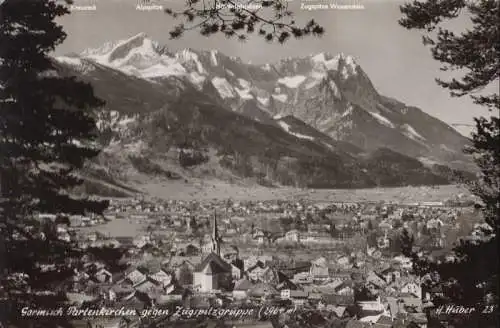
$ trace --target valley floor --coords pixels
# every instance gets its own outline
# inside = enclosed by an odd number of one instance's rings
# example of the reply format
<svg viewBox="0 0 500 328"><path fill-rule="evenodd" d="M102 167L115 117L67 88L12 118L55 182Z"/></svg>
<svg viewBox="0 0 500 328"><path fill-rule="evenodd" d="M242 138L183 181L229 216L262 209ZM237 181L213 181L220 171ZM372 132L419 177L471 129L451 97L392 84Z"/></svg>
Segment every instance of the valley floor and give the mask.
<svg viewBox="0 0 500 328"><path fill-rule="evenodd" d="M360 189L307 189L301 189L285 187L275 188L269 188L258 186L246 186L215 181L205 181L198 183L184 183L180 181L172 181L167 183L147 183L140 186L140 190L151 197L162 199L187 200L196 199L200 200L217 199L249 200L298 199L306 199L319 202L323 201L334 202L362 202L371 201L376 202L381 201L402 203L423 202L443 201L460 195L471 196L465 186L450 185L431 187L427 186L417 187L382 188Z"/></svg>

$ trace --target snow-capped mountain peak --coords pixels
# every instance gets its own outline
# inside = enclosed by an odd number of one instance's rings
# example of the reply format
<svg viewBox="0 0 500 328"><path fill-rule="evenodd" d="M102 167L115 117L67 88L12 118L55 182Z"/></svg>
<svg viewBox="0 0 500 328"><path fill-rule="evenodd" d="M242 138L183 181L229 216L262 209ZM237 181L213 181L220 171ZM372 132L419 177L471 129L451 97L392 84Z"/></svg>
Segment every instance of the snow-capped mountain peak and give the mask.
<svg viewBox="0 0 500 328"><path fill-rule="evenodd" d="M175 58L183 64L188 64L194 65L195 68L199 74L205 74L207 73L201 62L197 53L193 50L192 49L186 48L175 54Z"/></svg>
<svg viewBox="0 0 500 328"><path fill-rule="evenodd" d="M194 87L218 108L228 109L262 123L280 126L290 134L301 132L299 139L308 139L302 130L291 130L282 124L278 124L276 115L291 115L330 137L339 141L351 143L360 149L371 151L384 146L407 155L447 160L452 155L461 161L458 153L465 141L454 130L445 130L446 124L429 117L418 109L409 111L408 106L379 94L354 57L343 53L336 55L323 52L300 58L289 58L273 63L253 65L235 57L230 57L215 50L182 49L176 52L169 52L162 46L148 38L143 32L124 40L106 43L99 48L86 50L78 56L65 56L56 58L58 62L80 72L96 83L103 83L105 89L116 80L127 80L126 76L117 77L114 70L132 76L133 85L138 84L141 90L150 86L168 92L168 99L190 97ZM435 146L441 144L444 139L452 141L446 143L447 148L458 151L452 153ZM98 81L105 80L102 76L107 77L106 83ZM102 65L112 69L102 69ZM144 102L136 104L139 108ZM158 100L161 105L165 100Z"/></svg>
<svg viewBox="0 0 500 328"><path fill-rule="evenodd" d="M322 52L320 53L315 55L311 57L312 62L317 66L321 66L328 70L338 70L339 68L339 58L341 57L334 57L330 54L328 53Z"/></svg>
<svg viewBox="0 0 500 328"><path fill-rule="evenodd" d="M171 61L171 59L157 42L153 41L144 33L140 33L127 39L105 44L101 47L87 50L81 53L81 57L89 59L103 65L119 69L125 72L143 77L149 76L150 72L146 74L142 74L141 70L152 68L163 62Z"/></svg>

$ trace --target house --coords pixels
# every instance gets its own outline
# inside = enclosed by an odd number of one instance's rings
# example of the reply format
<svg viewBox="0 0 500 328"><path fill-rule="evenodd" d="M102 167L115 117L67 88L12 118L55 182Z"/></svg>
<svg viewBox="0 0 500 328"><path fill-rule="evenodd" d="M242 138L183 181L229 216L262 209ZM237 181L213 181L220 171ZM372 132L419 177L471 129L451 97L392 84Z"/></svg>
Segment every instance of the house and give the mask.
<svg viewBox="0 0 500 328"><path fill-rule="evenodd" d="M280 294L271 284L265 283L258 283L254 285L253 285L247 294L251 297L262 298L271 298Z"/></svg>
<svg viewBox="0 0 500 328"><path fill-rule="evenodd" d="M404 284L400 290L401 293L407 293L412 295L417 298L421 299L422 297L422 290L421 285L415 282L409 282L405 284Z"/></svg>
<svg viewBox="0 0 500 328"><path fill-rule="evenodd" d="M235 263L234 261L230 264L231 266L231 273L232 277L234 280L238 280L242 278L243 277L243 273L242 262L241 263L241 266L237 264L240 264L240 263Z"/></svg>
<svg viewBox="0 0 500 328"><path fill-rule="evenodd" d="M134 290L131 286L127 287L125 287L118 285L113 285L115 286L110 286L104 287L101 291L101 295L105 300L116 301L122 299L128 295L130 295Z"/></svg>
<svg viewBox="0 0 500 328"><path fill-rule="evenodd" d="M208 254L212 252L213 250L213 245L212 241L208 241L201 245L201 249L203 254Z"/></svg>
<svg viewBox="0 0 500 328"><path fill-rule="evenodd" d="M229 287L231 281L232 271L231 265L226 262L218 255L214 253L210 253L194 270L194 287L201 292L209 292L214 290L225 289Z"/></svg>
<svg viewBox="0 0 500 328"><path fill-rule="evenodd" d="M239 250L237 247L237 246L232 245L230 246L226 246L221 249L221 254L223 254L222 257L227 260L232 261L238 258L239 254Z"/></svg>
<svg viewBox="0 0 500 328"><path fill-rule="evenodd" d="M310 274L309 272L300 272L294 275L292 280L294 283L301 284L308 284L313 283L313 278Z"/></svg>
<svg viewBox="0 0 500 328"><path fill-rule="evenodd" d="M401 277L401 273L397 269L390 267L389 267L385 269L381 271L380 271L378 275L383 278L384 278L387 284L398 281Z"/></svg>
<svg viewBox="0 0 500 328"><path fill-rule="evenodd" d="M263 281L265 276L268 272L270 269L268 266L264 265L257 265L247 270L247 274L250 280L255 281Z"/></svg>
<svg viewBox="0 0 500 328"><path fill-rule="evenodd" d="M160 270L153 274L148 277L151 279L159 283L164 287L169 285L172 281L173 279L173 275L167 272L163 269L160 269Z"/></svg>
<svg viewBox="0 0 500 328"><path fill-rule="evenodd" d="M310 274L314 280L325 280L329 278L329 269L327 261L324 257L321 257L313 261L311 261Z"/></svg>
<svg viewBox="0 0 500 328"><path fill-rule="evenodd" d="M426 315L423 313L413 313L408 316L408 322L414 326L414 327L423 328L427 328L428 326L428 321Z"/></svg>
<svg viewBox="0 0 500 328"><path fill-rule="evenodd" d="M391 317L384 315L382 315L375 323L373 327L376 328L392 328L393 326L393 320Z"/></svg>
<svg viewBox="0 0 500 328"><path fill-rule="evenodd" d="M241 279L237 281L236 280L232 293L233 296L235 300L247 299L249 290L253 287L253 285L249 280L245 279Z"/></svg>
<svg viewBox="0 0 500 328"><path fill-rule="evenodd" d="M94 275L94 276L99 282L112 283L113 281L113 274L104 268L100 268Z"/></svg>
<svg viewBox="0 0 500 328"><path fill-rule="evenodd" d="M250 256L250 257L243 259L243 265L244 267L247 271L256 266L263 267L264 267L265 263L254 256Z"/></svg>
<svg viewBox="0 0 500 328"><path fill-rule="evenodd" d="M409 270L412 268L412 261L410 258L401 255L393 258L394 263L397 263L402 269Z"/></svg>
<svg viewBox="0 0 500 328"><path fill-rule="evenodd" d="M125 236L126 237L120 236L122 237L115 237L114 240L115 240L120 244L118 245L125 248L129 248L133 246L133 237Z"/></svg>
<svg viewBox="0 0 500 328"><path fill-rule="evenodd" d="M252 238L253 238L258 245L262 245L265 244L266 240L265 234L264 234L262 230L258 229L260 230L255 231Z"/></svg>
<svg viewBox="0 0 500 328"><path fill-rule="evenodd" d="M335 273L331 273L330 275L333 281L339 280L340 281L344 281L351 280L351 273L343 272L333 272Z"/></svg>
<svg viewBox="0 0 500 328"><path fill-rule="evenodd" d="M352 287L352 283L344 281L345 282L343 282L334 288L334 293L337 295L354 295L354 291Z"/></svg>
<svg viewBox="0 0 500 328"><path fill-rule="evenodd" d="M390 240L389 239L386 233L386 235L381 237L377 238L377 245L379 249L385 249L389 248L390 244Z"/></svg>
<svg viewBox="0 0 500 328"><path fill-rule="evenodd" d="M331 305L336 305L334 306L341 305L352 305L354 302L354 297L350 295L344 295L324 294L323 292L322 297L320 302L326 306Z"/></svg>
<svg viewBox="0 0 500 328"><path fill-rule="evenodd" d="M399 312L406 313L421 313L423 304L422 305L422 300L411 295L405 294L403 294L399 297L398 302L399 308Z"/></svg>
<svg viewBox="0 0 500 328"><path fill-rule="evenodd" d="M348 266L350 262L350 258L348 256L344 255L341 256L340 256L336 259L336 263L340 266L342 267L346 267Z"/></svg>
<svg viewBox="0 0 500 328"><path fill-rule="evenodd" d="M365 281L368 286L377 290L381 290L386 286L386 282L385 279L384 279L374 272L372 270L368 275Z"/></svg>
<svg viewBox="0 0 500 328"><path fill-rule="evenodd" d="M390 315L391 319L395 319L399 312L399 304L397 299L393 297L387 297L386 300L387 306L387 310Z"/></svg>
<svg viewBox="0 0 500 328"><path fill-rule="evenodd" d="M300 242L300 233L298 230L294 229L285 233L284 240L291 242Z"/></svg>
<svg viewBox="0 0 500 328"><path fill-rule="evenodd" d="M179 256L175 255L177 256L173 256L162 264L166 265L170 270L174 271L180 267L184 265L186 265L192 269L194 269L195 265L196 264L201 263L203 257L199 256Z"/></svg>
<svg viewBox="0 0 500 328"><path fill-rule="evenodd" d="M371 312L383 312L385 309L384 305L382 304L380 296L376 298L378 299L371 301L358 301L357 304L360 308L362 311Z"/></svg>
<svg viewBox="0 0 500 328"><path fill-rule="evenodd" d="M279 272L274 269L270 267L266 267L263 272L261 272L259 279L261 282L270 283L274 285L278 284L280 281Z"/></svg>
<svg viewBox="0 0 500 328"><path fill-rule="evenodd" d="M309 292L307 297L309 302L312 303L316 304L320 302L322 298L322 294L317 292Z"/></svg>
<svg viewBox="0 0 500 328"><path fill-rule="evenodd" d="M341 319L347 316L348 315L347 311L347 307L343 306L336 306L330 305L326 307L326 310L332 312L336 315L336 317Z"/></svg>
<svg viewBox="0 0 500 328"><path fill-rule="evenodd" d="M277 289L281 291L281 290L286 289L295 290L300 289L297 285L292 282L286 275L281 272L278 272L278 283L276 286Z"/></svg>
<svg viewBox="0 0 500 328"><path fill-rule="evenodd" d="M126 271L125 277L125 281L134 286L142 282L147 279L147 274L149 273L147 269L142 267L133 267Z"/></svg>
<svg viewBox="0 0 500 328"><path fill-rule="evenodd" d="M191 243L185 245L181 251L185 256L196 256L200 254L200 250L199 247L196 246Z"/></svg>
<svg viewBox="0 0 500 328"><path fill-rule="evenodd" d="M307 302L308 298L308 293L304 291L298 290L290 290L289 293L289 299L291 299L294 305L303 305Z"/></svg>
<svg viewBox="0 0 500 328"><path fill-rule="evenodd" d="M183 261L181 265L177 266L174 271L176 281L182 286L192 285L193 283L195 266L190 262L186 260L184 261Z"/></svg>
<svg viewBox="0 0 500 328"><path fill-rule="evenodd" d="M293 304L301 305L305 303L309 296L309 293L305 291L301 290L295 290L285 289L281 291L280 295L281 299L287 300L286 299L292 300Z"/></svg>
<svg viewBox="0 0 500 328"><path fill-rule="evenodd" d="M150 294L156 292L154 291L159 291L163 288L162 284L148 277L148 278L136 285L134 287L135 290L149 295Z"/></svg>

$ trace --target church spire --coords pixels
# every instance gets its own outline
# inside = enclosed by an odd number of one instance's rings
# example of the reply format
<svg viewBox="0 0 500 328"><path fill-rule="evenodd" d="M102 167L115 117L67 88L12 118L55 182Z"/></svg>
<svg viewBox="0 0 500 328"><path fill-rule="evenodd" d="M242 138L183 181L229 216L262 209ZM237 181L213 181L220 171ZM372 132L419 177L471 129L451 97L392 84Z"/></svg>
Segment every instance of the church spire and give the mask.
<svg viewBox="0 0 500 328"><path fill-rule="evenodd" d="M212 242L212 251L216 253L219 257L220 255L220 237L218 232L217 221L217 214L215 209L214 211L213 221Z"/></svg>

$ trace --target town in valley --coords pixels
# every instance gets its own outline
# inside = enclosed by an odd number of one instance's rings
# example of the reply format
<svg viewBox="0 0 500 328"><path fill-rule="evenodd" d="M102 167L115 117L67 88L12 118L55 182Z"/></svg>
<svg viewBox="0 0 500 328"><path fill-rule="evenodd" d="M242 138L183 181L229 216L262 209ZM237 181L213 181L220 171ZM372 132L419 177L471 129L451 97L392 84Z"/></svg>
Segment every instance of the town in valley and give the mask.
<svg viewBox="0 0 500 328"><path fill-rule="evenodd" d="M111 199L105 216L84 216L38 215L39 222L50 222L59 239L76 244L87 251L83 266L70 278L49 289L53 293L65 293L68 306L87 308L100 307L134 309L139 313L175 313L175 309L194 309L208 313L217 309L255 309L251 317L227 319L231 327L273 327L271 317L278 315L282 318L300 313L314 313L319 321L340 323L345 327L427 327L426 309L431 306L430 291L423 288L421 279L413 274L411 260L402 254L401 235L404 229L414 238L412 248L421 255L448 261L450 250L459 238L481 238L485 227L472 199L465 196L454 200L412 203L378 202L347 202L295 200L244 201L236 200L148 200L141 198ZM162 327L190 327L207 320L207 316L179 319L171 315L139 315L95 319L105 327L139 326L141 320ZM39 263L45 271L57 270L51 263ZM75 317L76 322L93 325L93 320ZM262 307L281 309L263 314Z"/></svg>

